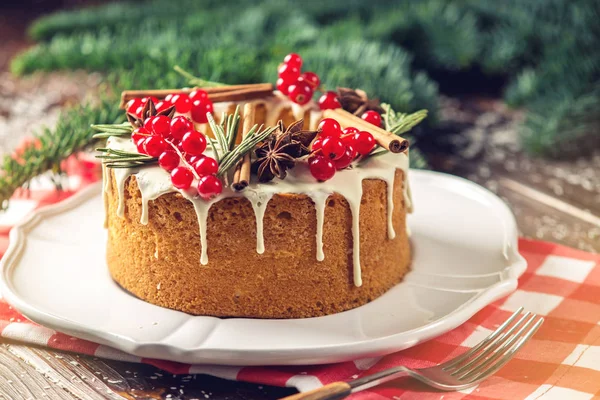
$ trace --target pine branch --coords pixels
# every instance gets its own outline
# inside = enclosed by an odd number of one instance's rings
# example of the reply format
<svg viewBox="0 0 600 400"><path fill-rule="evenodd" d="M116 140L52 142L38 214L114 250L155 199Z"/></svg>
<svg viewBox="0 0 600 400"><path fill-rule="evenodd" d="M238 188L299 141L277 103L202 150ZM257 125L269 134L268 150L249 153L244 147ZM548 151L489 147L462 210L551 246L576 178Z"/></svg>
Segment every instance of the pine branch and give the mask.
<svg viewBox="0 0 600 400"><path fill-rule="evenodd" d="M59 121L54 129L46 128L34 136L34 140L15 153L5 155L1 161L0 182L0 203L3 210L8 206L8 201L15 191L22 187L27 189L29 183L32 179L49 171L57 175L61 173L61 162L74 154L87 149L96 141L93 137L93 133L89 128L89 120L114 122L123 117L122 113L112 100L104 99L98 106L86 104L64 111L60 116ZM59 179L54 179L59 189Z"/></svg>

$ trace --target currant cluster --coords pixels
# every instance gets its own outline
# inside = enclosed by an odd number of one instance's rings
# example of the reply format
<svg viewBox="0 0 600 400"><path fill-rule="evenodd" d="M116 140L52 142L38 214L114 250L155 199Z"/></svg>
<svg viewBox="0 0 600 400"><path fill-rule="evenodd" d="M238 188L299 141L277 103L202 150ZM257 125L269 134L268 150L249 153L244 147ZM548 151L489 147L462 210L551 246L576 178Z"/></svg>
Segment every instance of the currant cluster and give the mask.
<svg viewBox="0 0 600 400"><path fill-rule="evenodd" d="M145 120L143 126L136 129L132 135L132 140L139 153L158 158L158 164L166 171L170 172L172 184L177 188L184 190L190 188L195 178L197 178L197 191L202 198L209 199L222 192L222 183L216 176L218 169L218 163L214 158L204 155L207 145L207 139L203 134L195 130L192 122L184 116L177 116L170 118L164 115L150 116Z"/></svg>
<svg viewBox="0 0 600 400"><path fill-rule="evenodd" d="M285 57L283 62L278 69L278 79L276 85L278 90L289 97L291 101L301 105L308 103L311 99L315 90L320 86L320 78L313 72L307 72L301 73L301 69L303 62L302 58L297 53L290 53Z"/></svg>
<svg viewBox="0 0 600 400"><path fill-rule="evenodd" d="M342 130L341 126L335 119L329 118L325 118L319 124L318 128L319 134L312 144L311 148L312 154L309 160L309 168L312 175L319 181L325 181L332 178L337 170L347 168L358 156L363 157L369 154L375 146L376 142L372 134L366 131L360 131L356 128L352 127L348 127Z"/></svg>
<svg viewBox="0 0 600 400"><path fill-rule="evenodd" d="M154 103L158 112L162 111L174 105L177 113L182 114L190 113L192 120L197 123L208 123L206 114L213 111L213 104L206 91L198 89L191 92L189 95L184 93L172 94L167 95L164 100L160 101L155 97L149 97L132 99L127 105L127 112L136 116L140 117L144 106L148 100L152 100Z"/></svg>

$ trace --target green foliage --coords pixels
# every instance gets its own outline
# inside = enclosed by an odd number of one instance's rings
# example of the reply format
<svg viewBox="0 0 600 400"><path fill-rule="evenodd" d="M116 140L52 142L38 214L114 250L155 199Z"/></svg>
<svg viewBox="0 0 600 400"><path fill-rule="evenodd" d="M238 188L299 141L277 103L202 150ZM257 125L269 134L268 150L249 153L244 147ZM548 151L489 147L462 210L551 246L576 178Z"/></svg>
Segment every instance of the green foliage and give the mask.
<svg viewBox="0 0 600 400"><path fill-rule="evenodd" d="M6 207L8 200L17 189L27 184L31 179L48 171L60 174L62 161L71 155L89 146L93 141L93 132L89 125L96 121L121 122L125 117L112 98L103 100L97 105L86 104L70 109L62 113L55 128L51 129L46 128L36 135L34 144L26 146L19 158L9 154L3 157L1 167L3 173L0 177L0 204L2 208Z"/></svg>
<svg viewBox="0 0 600 400"><path fill-rule="evenodd" d="M432 113L427 122L434 123L438 88L425 72L482 70L491 76L506 78L505 98L509 105L522 106L530 110L523 128L524 145L534 154L552 154L565 143L580 143L598 132L595 118L583 115L600 103L599 91L595 89L600 83L600 53L597 49L600 37L600 3L596 0L502 0L451 0L391 1L333 0L323 1L265 0L241 3L230 0L150 0L145 2L122 2L76 11L62 12L39 19L30 28L31 37L41 42L13 60L12 69L17 75L42 70L81 68L104 72L115 93L125 88L178 87L187 82L171 69L175 64L207 80L233 83L275 81L275 68L285 54L291 51L301 52L306 61L306 66L320 74L323 82L331 88L337 85L357 86L377 96L404 113L427 107Z"/></svg>

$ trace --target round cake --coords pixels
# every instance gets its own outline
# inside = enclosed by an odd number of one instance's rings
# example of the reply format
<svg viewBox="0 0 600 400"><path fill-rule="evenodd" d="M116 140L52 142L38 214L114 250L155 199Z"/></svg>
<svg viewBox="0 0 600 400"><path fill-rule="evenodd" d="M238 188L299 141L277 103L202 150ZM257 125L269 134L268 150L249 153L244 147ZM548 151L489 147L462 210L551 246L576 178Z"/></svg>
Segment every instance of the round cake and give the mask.
<svg viewBox="0 0 600 400"><path fill-rule="evenodd" d="M407 233L406 216L411 209L410 191L407 184L408 151L383 151L375 156L356 157L351 165L338 168L334 175L320 182L311 162L326 150L318 150L315 136L321 133L322 111L311 102L301 107L292 103L276 92L267 98L215 103L216 110L230 110L233 107L254 104L252 118L244 114L244 127L228 129L224 119L210 124L194 123L194 129L208 135L213 148L205 151L202 157L214 157L221 165L227 164L227 153L219 150L218 137L219 126L225 127L224 133L233 131L247 132L251 121L295 121L296 128L289 128L286 137L284 124L256 144L264 150L262 154L254 146L228 173L217 175L225 183L217 195L203 196L199 185L198 191L182 186L160 157L151 156L151 146L146 141L147 156L142 153L134 135L142 131L143 118L132 119L133 137L109 137L103 169L106 227L108 231L107 262L111 276L121 287L146 302L196 315L216 316L216 317L303 318L331 314L358 307L375 299L400 282L411 266L411 250ZM266 173L264 160L275 159L281 149L290 149L281 142L307 133L298 129L316 129L305 152L286 165L283 173L273 166ZM257 174L242 186L236 186L244 162ZM192 165L185 145L173 146L185 165ZM245 132L239 148L245 148ZM294 137L289 135L289 129L296 129ZM235 150L234 139L231 137L231 150ZM257 128L248 134L261 134Z"/></svg>

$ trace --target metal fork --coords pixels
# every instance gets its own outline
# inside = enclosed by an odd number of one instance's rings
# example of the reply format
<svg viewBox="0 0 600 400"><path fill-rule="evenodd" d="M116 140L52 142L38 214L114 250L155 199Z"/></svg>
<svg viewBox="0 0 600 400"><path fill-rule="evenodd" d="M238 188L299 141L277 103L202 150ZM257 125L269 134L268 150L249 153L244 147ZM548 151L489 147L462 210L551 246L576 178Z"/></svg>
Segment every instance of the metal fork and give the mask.
<svg viewBox="0 0 600 400"><path fill-rule="evenodd" d="M496 372L506 364L515 354L534 334L543 323L543 318L529 312L522 314L524 310L522 306L492 333L488 337L468 351L452 359L434 367L415 369L401 366L384 370L374 374L348 382L335 382L312 391L288 396L283 400L327 400L340 399L352 394L401 377L410 376L436 389L448 391L462 390L476 385Z"/></svg>

